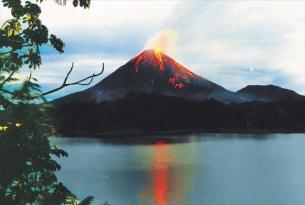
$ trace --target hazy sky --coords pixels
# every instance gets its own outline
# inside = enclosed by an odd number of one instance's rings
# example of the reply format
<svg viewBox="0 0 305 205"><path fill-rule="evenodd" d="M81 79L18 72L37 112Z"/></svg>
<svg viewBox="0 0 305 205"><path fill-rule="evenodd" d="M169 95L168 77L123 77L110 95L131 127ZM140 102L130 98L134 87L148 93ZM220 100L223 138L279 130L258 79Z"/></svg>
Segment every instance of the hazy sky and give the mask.
<svg viewBox="0 0 305 205"><path fill-rule="evenodd" d="M44 85L50 87L60 84L72 61L76 64L73 76L74 80L99 71L102 62L105 62L105 74L94 82L97 82L146 48L159 47L165 52L196 73L229 89L235 91L249 84L273 84L298 91L305 95L305 1L183 1L178 2L170 1L102 1L92 0L91 8L87 10L73 7L69 1L66 7L59 6L51 0L42 3L42 20L48 27L50 32L62 38L66 44L65 54L60 55L50 49L43 49L43 56L44 64L36 74ZM7 18L7 11L2 8L0 16L1 22ZM65 90L61 94L85 88L86 87L76 87Z"/></svg>

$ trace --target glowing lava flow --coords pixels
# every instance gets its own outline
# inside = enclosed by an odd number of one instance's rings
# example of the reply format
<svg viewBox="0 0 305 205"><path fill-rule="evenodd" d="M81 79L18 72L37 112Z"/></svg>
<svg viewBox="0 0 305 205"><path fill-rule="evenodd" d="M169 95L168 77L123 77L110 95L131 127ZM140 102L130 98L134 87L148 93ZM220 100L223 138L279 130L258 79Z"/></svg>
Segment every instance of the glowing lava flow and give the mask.
<svg viewBox="0 0 305 205"><path fill-rule="evenodd" d="M157 58L159 62L158 61L159 66L159 70L162 71L164 70L164 66L162 58L162 54L160 50L159 49L155 49L154 52L156 58Z"/></svg>
<svg viewBox="0 0 305 205"><path fill-rule="evenodd" d="M143 53L141 54L137 57L135 59L135 71L138 72L139 70L139 64L143 61L144 55Z"/></svg>
<svg viewBox="0 0 305 205"><path fill-rule="evenodd" d="M181 75L176 74L175 76L169 79L169 83L171 84L176 88L180 89L185 87L185 85L181 82L176 82L179 80L180 76Z"/></svg>
<svg viewBox="0 0 305 205"><path fill-rule="evenodd" d="M154 190L154 195L155 205L167 205L168 203L168 186L169 182L168 181L169 173L168 169L169 163L169 148L165 141L161 140L158 140L154 145L153 170Z"/></svg>
<svg viewBox="0 0 305 205"><path fill-rule="evenodd" d="M187 83L190 79L198 77L198 76L189 70L185 67L176 62L175 60L170 57L166 55L159 49L151 49L153 50L148 50L144 51L134 58L132 60L135 71L135 72L139 72L140 69L146 68L146 66L151 67L152 67L158 71L162 72L166 69L168 69L164 72L168 74L162 76L168 76L168 81L174 88L179 89L186 87L186 81Z"/></svg>
<svg viewBox="0 0 305 205"><path fill-rule="evenodd" d="M164 71L165 68L164 65L162 58L163 56L162 52L158 49L154 49L154 50L145 51L143 52L135 58L134 57L135 63L134 68L135 66L135 71L138 72L141 64L144 63L148 63L154 66L155 67L157 67L157 70L162 71Z"/></svg>

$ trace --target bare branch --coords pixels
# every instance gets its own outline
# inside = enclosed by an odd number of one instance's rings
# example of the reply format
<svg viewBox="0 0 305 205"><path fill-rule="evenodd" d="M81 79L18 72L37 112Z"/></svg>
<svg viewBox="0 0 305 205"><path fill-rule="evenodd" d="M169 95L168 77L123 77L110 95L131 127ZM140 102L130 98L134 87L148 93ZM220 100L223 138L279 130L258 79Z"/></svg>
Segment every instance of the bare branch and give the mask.
<svg viewBox="0 0 305 205"><path fill-rule="evenodd" d="M30 82L32 78L32 71L30 69L30 74L28 80L28 82Z"/></svg>
<svg viewBox="0 0 305 205"><path fill-rule="evenodd" d="M3 87L4 84L10 80L16 71L12 71L9 76L5 79L4 80L4 81L0 83L0 88Z"/></svg>
<svg viewBox="0 0 305 205"><path fill-rule="evenodd" d="M62 85L56 88L46 92L42 93L42 95L47 95L53 93L62 89L65 87L73 85L87 85L91 84L94 78L100 75L104 72L104 62L102 65L102 69L99 73L95 74L93 74L78 81L71 83L67 83L67 81L73 69L74 65L73 62L70 69L66 75L62 84ZM88 82L84 83L84 82L88 80L89 80Z"/></svg>
<svg viewBox="0 0 305 205"><path fill-rule="evenodd" d="M71 73L73 69L74 65L73 61L71 67L66 76L62 85L65 85L69 76Z"/></svg>

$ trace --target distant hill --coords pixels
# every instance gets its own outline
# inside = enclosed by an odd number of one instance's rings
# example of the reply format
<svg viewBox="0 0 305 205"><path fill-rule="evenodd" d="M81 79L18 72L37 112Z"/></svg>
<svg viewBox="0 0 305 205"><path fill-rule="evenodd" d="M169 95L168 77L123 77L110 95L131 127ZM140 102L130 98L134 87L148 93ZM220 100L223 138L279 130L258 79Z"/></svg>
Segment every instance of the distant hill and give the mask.
<svg viewBox="0 0 305 205"><path fill-rule="evenodd" d="M243 96L249 100L250 101L261 101L265 102L276 101L292 101L305 100L305 96L300 95L293 91L287 89L272 85L249 85L244 88L236 92L239 94Z"/></svg>

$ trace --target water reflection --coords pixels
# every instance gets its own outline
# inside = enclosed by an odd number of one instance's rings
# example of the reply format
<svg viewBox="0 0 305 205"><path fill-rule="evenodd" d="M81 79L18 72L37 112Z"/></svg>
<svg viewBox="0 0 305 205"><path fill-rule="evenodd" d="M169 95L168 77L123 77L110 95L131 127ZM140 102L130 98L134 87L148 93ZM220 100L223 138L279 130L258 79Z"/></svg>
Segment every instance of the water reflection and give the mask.
<svg viewBox="0 0 305 205"><path fill-rule="evenodd" d="M153 146L154 146L152 163L153 177L153 178L154 200L156 205L167 205L168 195L168 188L169 180L168 181L169 172L168 174L169 168L169 163L170 159L169 150L170 152L169 147L164 140L161 140L156 142Z"/></svg>
<svg viewBox="0 0 305 205"><path fill-rule="evenodd" d="M196 143L180 144L170 144L165 140L158 140L152 145L150 150L141 150L142 154L146 152L149 156L146 160L148 159L148 164L145 165L150 168L147 171L147 184L144 184L142 189L139 194L140 200L140 204L167 205L176 204L174 205L184 204L185 198L191 189L198 165L194 161L196 149Z"/></svg>

